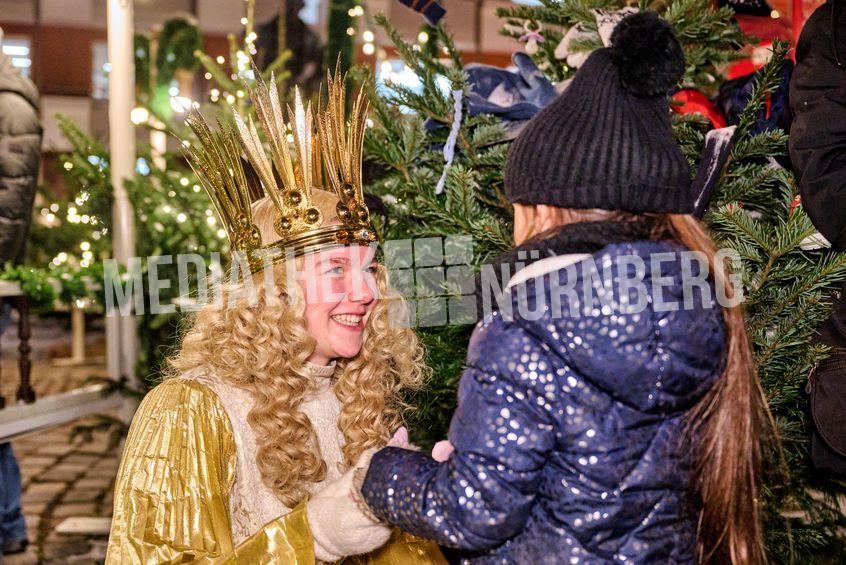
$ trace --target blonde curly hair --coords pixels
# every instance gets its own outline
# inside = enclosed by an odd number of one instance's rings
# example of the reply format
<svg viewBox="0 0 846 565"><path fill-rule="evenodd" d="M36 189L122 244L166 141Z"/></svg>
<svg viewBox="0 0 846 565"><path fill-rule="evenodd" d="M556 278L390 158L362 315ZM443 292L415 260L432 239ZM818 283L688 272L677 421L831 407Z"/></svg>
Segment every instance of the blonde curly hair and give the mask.
<svg viewBox="0 0 846 565"><path fill-rule="evenodd" d="M183 339L181 349L169 362L169 375L174 376L197 367L209 375L248 391L255 401L247 421L255 433L258 450L256 460L263 481L287 507L293 507L306 496L308 483L323 481L327 467L319 452L316 434L309 419L298 407L311 390L311 380L304 367L316 344L305 326L305 304L299 291L289 292L285 279L286 267L284 263L274 266L275 288L263 284L264 272L253 275L255 293L250 297L243 283L221 287L216 304L209 304L196 313ZM337 360L334 391L342 406L338 426L345 438L343 453L349 467L366 448L383 446L403 421L403 414L409 407L402 399L402 391L421 388L426 374L422 347L408 322L405 301L388 288L386 270L380 265L375 275L379 293L364 330L362 350L354 358Z"/></svg>

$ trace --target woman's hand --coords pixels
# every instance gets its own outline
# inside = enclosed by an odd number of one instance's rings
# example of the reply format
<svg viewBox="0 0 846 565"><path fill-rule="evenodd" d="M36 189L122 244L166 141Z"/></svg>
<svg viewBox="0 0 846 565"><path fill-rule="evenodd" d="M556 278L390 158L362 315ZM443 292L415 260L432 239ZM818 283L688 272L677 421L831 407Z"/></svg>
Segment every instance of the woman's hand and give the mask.
<svg viewBox="0 0 846 565"><path fill-rule="evenodd" d="M313 495L306 504L306 512L314 543L315 556L318 560L333 562L347 556L368 553L385 544L391 536L391 528L379 522L368 510L360 495L356 496L358 488L354 484L356 474L363 476L376 449L372 448L362 453L355 465L340 478Z"/></svg>

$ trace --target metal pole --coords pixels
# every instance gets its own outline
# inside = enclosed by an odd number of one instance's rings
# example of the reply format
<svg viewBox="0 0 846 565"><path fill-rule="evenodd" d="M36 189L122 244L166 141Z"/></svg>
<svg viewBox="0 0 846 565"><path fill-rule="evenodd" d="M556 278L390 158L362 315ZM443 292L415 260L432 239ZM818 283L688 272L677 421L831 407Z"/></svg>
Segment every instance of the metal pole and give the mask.
<svg viewBox="0 0 846 565"><path fill-rule="evenodd" d="M482 13L484 0L475 0L474 25L474 34L475 54L477 62L481 60L482 40Z"/></svg>
<svg viewBox="0 0 846 565"><path fill-rule="evenodd" d="M43 63L43 16L41 0L34 0L34 18L35 22L34 35L32 46L31 60L33 63L33 67L32 79L40 93L43 87L42 75ZM40 112L40 104L39 106L39 114Z"/></svg>
<svg viewBox="0 0 846 565"><path fill-rule="evenodd" d="M287 0L280 0L279 5L279 10L277 26L278 39L277 46L277 55L281 55L287 47ZM268 63L271 61L268 58Z"/></svg>
<svg viewBox="0 0 846 565"><path fill-rule="evenodd" d="M136 162L135 133L129 115L134 106L133 11L132 0L108 0L108 51L111 70L109 81L109 99L110 171L114 194L112 238L114 256L118 263L126 265L129 258L135 256L133 210L124 185L125 180L133 176ZM107 336L107 347L110 360L117 353L116 363L110 362L109 368L118 370L119 374L111 373L112 378L127 377L130 384L136 385L135 372L138 350L137 324L134 316L112 317L117 323L108 324L112 334Z"/></svg>

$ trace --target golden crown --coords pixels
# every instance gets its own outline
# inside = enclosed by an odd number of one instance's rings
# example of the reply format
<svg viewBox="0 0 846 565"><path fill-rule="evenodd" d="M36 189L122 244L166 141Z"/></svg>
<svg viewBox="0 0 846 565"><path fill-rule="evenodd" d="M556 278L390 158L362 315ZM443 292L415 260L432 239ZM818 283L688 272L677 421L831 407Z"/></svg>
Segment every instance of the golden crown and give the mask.
<svg viewBox="0 0 846 565"><path fill-rule="evenodd" d="M359 89L352 105L351 117L347 121L345 78L336 73L327 77L325 101L321 100L315 115L310 104L304 106L299 91L295 90L294 109L287 107L288 123L284 119L275 79L268 84L259 78L249 92L258 122L258 128L252 117L245 120L233 109L234 127L219 121L217 130L213 130L197 109L190 109L186 122L196 135L198 143L187 146L186 155L189 163L210 197L227 234L233 251L246 253L253 273L260 270L268 260L272 263L326 246L358 244L367 245L376 240L363 194L362 181L362 151L368 106L363 89ZM273 202L277 215L274 227L278 240L264 245L251 213L251 204L266 196ZM323 225L323 213L314 204L314 189L325 190L337 196L337 224Z"/></svg>

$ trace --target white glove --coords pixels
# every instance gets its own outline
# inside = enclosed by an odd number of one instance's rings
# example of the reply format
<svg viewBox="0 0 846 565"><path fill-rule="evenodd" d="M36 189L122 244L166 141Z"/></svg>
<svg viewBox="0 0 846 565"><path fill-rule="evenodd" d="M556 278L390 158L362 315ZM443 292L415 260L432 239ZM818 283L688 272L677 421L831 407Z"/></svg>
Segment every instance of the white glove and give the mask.
<svg viewBox="0 0 846 565"><path fill-rule="evenodd" d="M315 556L318 560L332 562L347 556L367 553L376 549L385 544L391 536L392 528L376 521L366 514L354 499L354 476L357 471L366 470L376 449L372 448L362 453L354 467L350 469L340 478L313 495L306 504L306 512L314 543Z"/></svg>

